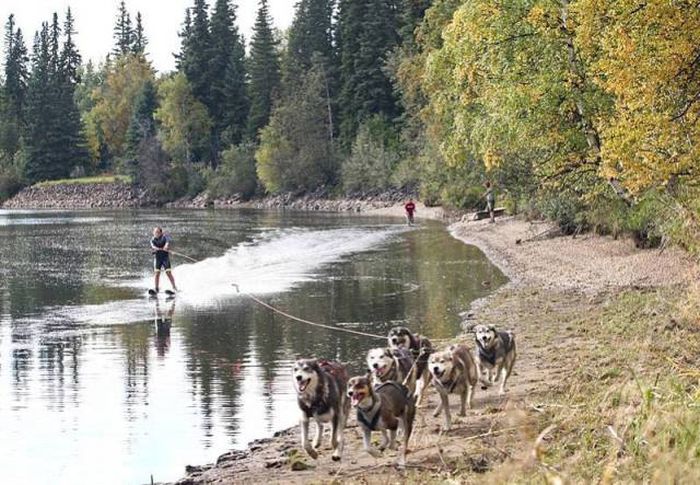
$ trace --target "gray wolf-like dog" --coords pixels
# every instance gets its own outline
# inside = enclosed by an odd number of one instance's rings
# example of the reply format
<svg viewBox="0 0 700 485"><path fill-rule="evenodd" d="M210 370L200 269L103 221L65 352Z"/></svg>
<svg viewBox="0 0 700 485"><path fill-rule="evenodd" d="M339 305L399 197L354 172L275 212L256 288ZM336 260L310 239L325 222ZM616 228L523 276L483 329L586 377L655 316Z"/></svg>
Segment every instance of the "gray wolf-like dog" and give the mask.
<svg viewBox="0 0 700 485"><path fill-rule="evenodd" d="M366 360L368 371L371 372L372 381L375 386L386 382L393 381L406 385L412 393L415 391L415 373L412 373L414 361L410 352L404 349L374 348L368 351Z"/></svg>
<svg viewBox="0 0 700 485"><path fill-rule="evenodd" d="M477 349L475 353L475 357L479 378L483 385L483 390L494 384L501 377L499 392L502 396L505 392L506 382L510 375L516 359L516 346L514 336L511 332L499 332L494 326L478 325L474 328Z"/></svg>
<svg viewBox="0 0 700 485"><path fill-rule="evenodd" d="M332 460L337 461L341 459L344 443L343 433L349 412L350 403L345 393L348 378L344 366L335 361L311 359L298 359L293 366L292 373L293 381L297 395L297 401L300 410L301 446L314 460L319 456L316 450L320 445L323 432L323 423L331 422L331 445L333 449ZM317 425L317 432L312 446L308 442L309 422L313 418Z"/></svg>

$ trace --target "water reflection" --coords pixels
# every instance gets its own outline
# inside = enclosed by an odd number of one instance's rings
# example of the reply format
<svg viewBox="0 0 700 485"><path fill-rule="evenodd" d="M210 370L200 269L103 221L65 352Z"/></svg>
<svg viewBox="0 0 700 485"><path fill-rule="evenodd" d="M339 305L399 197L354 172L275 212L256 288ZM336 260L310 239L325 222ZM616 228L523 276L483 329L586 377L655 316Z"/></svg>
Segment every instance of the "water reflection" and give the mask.
<svg viewBox="0 0 700 485"><path fill-rule="evenodd" d="M256 251L234 253L236 266L254 279L245 283L273 285L283 277L283 290L261 295L270 304L307 319L383 335L392 325L405 324L436 339L459 332L458 313L487 291L482 282L495 289L505 279L477 250L453 240L438 223L407 232L393 220L331 215L255 211L229 212L125 212L42 213L41 219L56 219L40 225L23 224L21 218L36 218L34 213L0 213L14 223L0 225L0 425L3 432L0 465L8 482L50 483L146 483L152 473L156 480L172 480L181 476L185 464L208 462L226 450L295 423L295 400L289 378L289 365L296 355L324 356L349 363L353 371L362 371L365 350L379 343L374 340L292 322L234 293L196 304L184 294L172 300L148 299L128 282L149 278L150 253L144 251L152 225L164 225L176 238L177 249L197 259L225 256L231 247L256 247ZM355 246L328 238L318 249L307 231L335 231L356 236ZM267 256L260 241L268 241L271 231L276 234ZM108 326L94 309L100 308L112 318ZM304 265L284 260L304 255ZM256 266L244 259L254 253ZM43 467L31 467L38 458Z"/></svg>

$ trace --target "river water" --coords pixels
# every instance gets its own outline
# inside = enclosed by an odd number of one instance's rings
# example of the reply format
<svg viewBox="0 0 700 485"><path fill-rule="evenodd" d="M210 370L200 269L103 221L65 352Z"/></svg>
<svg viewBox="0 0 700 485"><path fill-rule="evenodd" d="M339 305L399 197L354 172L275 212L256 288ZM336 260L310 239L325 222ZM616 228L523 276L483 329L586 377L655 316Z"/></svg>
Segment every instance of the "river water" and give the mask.
<svg viewBox="0 0 700 485"><path fill-rule="evenodd" d="M442 224L428 222L408 229L400 219L349 215L268 211L177 211L96 211L70 212L0 211L0 481L4 483L135 484L174 480L184 475L184 465L210 463L221 453L295 424L297 413L289 366L296 355L327 357L349 362L354 373L362 370L366 350L383 342L292 322L235 292L233 285L283 310L309 320L381 335L399 323L434 338L450 337L460 332L459 312L506 280L479 250L452 239ZM175 299L148 299L146 291L152 284L149 236L154 225L162 225L174 240L174 249L200 262L173 256L176 281L181 290Z"/></svg>

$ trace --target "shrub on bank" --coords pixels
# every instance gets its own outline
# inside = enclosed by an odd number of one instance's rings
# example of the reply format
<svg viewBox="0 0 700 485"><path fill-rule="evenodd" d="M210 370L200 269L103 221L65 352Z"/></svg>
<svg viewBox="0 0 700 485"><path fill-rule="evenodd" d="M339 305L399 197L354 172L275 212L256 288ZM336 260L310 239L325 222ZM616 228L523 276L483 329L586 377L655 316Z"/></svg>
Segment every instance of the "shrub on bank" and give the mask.
<svg viewBox="0 0 700 485"><path fill-rule="evenodd" d="M258 184L255 161L255 146L252 142L230 147L222 153L221 164L215 170L206 172L206 188L209 195L214 198L223 197L239 196L246 201L255 194Z"/></svg>

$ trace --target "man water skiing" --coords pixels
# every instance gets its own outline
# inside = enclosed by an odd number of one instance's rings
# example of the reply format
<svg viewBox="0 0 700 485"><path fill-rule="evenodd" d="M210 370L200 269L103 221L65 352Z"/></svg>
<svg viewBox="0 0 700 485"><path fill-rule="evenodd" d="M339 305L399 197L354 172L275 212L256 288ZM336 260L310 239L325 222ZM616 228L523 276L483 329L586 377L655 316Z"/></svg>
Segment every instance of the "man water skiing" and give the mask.
<svg viewBox="0 0 700 485"><path fill-rule="evenodd" d="M174 291L178 291L177 290L174 278L172 274L169 254L171 239L169 235L163 233L162 227L155 227L153 231L153 237L150 242L151 248L154 255L155 286L155 290L149 290L149 293L153 294L157 294L159 290L160 271L164 269Z"/></svg>
<svg viewBox="0 0 700 485"><path fill-rule="evenodd" d="M409 225L412 225L414 221L414 212L416 211L416 207L412 199L409 199L407 203L405 203L404 208L405 208L407 220Z"/></svg>

